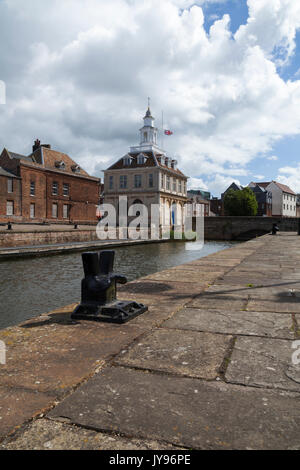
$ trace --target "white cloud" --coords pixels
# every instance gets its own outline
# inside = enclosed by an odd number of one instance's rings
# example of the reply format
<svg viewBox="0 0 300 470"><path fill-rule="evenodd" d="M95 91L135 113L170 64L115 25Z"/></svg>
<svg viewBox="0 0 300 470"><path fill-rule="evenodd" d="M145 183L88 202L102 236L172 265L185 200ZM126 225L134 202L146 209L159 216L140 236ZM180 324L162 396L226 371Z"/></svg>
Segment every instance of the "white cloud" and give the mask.
<svg viewBox="0 0 300 470"><path fill-rule="evenodd" d="M272 156L267 157L267 160L274 161L278 161L278 157L274 155Z"/></svg>
<svg viewBox="0 0 300 470"><path fill-rule="evenodd" d="M37 137L59 149L70 153L88 171L97 173L126 152L129 146L137 143L141 119L146 107L147 96L151 96L152 110L157 118L156 124L160 128L160 113L164 110L166 123L175 134L164 142L169 152L177 156L182 169L213 191L223 191L235 177L247 176L247 166L252 159L271 150L275 142L284 137L300 133L300 81L284 81L278 74L276 67L278 59L285 61L293 54L295 33L300 24L300 2L293 0L248 0L250 16L247 24L240 27L233 38L229 28L231 18L227 15L215 21L207 35L204 26L203 1L160 0L71 0L44 2L37 0L0 2L0 17L4 19L0 34L1 78L7 83L7 105L1 108L0 125L0 143L16 151L29 153L33 138ZM194 3L198 4L179 14L179 8L189 8ZM274 156L266 158L276 161Z"/></svg>
<svg viewBox="0 0 300 470"><path fill-rule="evenodd" d="M295 167L285 167L278 169L279 173L277 177L277 181L281 183L289 186L294 192L299 193L300 193L300 164L299 164Z"/></svg>

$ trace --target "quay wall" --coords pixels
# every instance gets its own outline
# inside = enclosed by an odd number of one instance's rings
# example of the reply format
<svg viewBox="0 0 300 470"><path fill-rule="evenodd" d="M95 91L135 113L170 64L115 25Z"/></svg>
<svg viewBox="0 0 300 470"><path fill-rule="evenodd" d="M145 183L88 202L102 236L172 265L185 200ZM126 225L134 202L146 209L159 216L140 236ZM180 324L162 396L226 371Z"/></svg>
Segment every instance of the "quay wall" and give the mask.
<svg viewBox="0 0 300 470"><path fill-rule="evenodd" d="M299 218L262 217L239 217L221 216L219 217L205 217L204 226L204 234L205 240L234 240L245 237L250 239L270 232L274 223L277 223L281 232L294 232L298 230ZM195 219L194 221L194 228L195 226Z"/></svg>
<svg viewBox="0 0 300 470"><path fill-rule="evenodd" d="M258 217L227 217L205 217L204 226L204 234L205 240L227 240L250 239L270 232L274 223L278 224L280 231L285 232L294 232L298 230L299 222L299 218ZM58 229L52 228L48 230L36 228L29 231L20 231L16 225L12 231L4 230L0 232L0 247L16 247L30 245L50 245L78 242L98 241L95 226L75 229ZM196 225L194 219L194 229Z"/></svg>

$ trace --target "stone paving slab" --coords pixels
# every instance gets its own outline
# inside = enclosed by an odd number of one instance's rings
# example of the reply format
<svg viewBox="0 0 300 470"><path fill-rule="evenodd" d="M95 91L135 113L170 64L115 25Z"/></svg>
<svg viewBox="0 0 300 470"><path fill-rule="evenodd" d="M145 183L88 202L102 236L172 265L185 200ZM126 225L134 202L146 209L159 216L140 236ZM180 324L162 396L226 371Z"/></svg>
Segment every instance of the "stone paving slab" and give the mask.
<svg viewBox="0 0 300 470"><path fill-rule="evenodd" d="M239 337L236 342L225 377L228 382L261 387L268 387L300 392L300 365L293 365L292 360L292 354L294 350L292 346L293 341L277 339L261 338Z"/></svg>
<svg viewBox="0 0 300 470"><path fill-rule="evenodd" d="M230 257L229 259L223 258L225 257L218 259L220 260L212 259L209 256L204 258L200 258L199 260L189 261L189 262L185 264L185 266L189 265L196 266L211 267L215 270L215 267L222 268L226 267L228 270L234 266L235 266L241 262L241 258L234 258Z"/></svg>
<svg viewBox="0 0 300 470"><path fill-rule="evenodd" d="M295 339L294 323L291 315L276 314L268 312L249 312L243 311L237 312L230 309L215 310L203 309L184 308L180 310L170 319L163 323L163 328L171 328L218 333L235 335L258 336L262 336L285 339Z"/></svg>
<svg viewBox="0 0 300 470"><path fill-rule="evenodd" d="M223 309L228 310L228 307L234 311L239 311L245 309L248 301L248 297L240 297L232 296L224 294L224 295L215 296L211 296L200 295L191 300L186 306L189 308L214 309L219 309L217 310Z"/></svg>
<svg viewBox="0 0 300 470"><path fill-rule="evenodd" d="M166 281L158 281L141 279L127 284L119 288L120 295L129 298L139 298L143 297L144 299L151 298L153 303L157 303L157 301L186 302L190 300L195 295L203 291L210 283L205 281L201 283L178 282Z"/></svg>
<svg viewBox="0 0 300 470"><path fill-rule="evenodd" d="M72 423L102 431L117 432L140 439L161 440L192 449L300 449L300 420L299 411L295 406L300 394L229 385L221 382L209 382L196 379L172 377L124 368L112 367L98 374L50 412L48 416L54 419L64 416Z"/></svg>
<svg viewBox="0 0 300 470"><path fill-rule="evenodd" d="M209 333L200 333L192 331L181 331L174 330L160 329L144 338L126 352L124 351L116 358L115 363L132 367L166 372L172 374L180 374L186 376L210 379L215 379L219 374L224 359L229 349L232 338L231 336L216 335Z"/></svg>
<svg viewBox="0 0 300 470"><path fill-rule="evenodd" d="M50 420L46 419L39 419L28 425L23 431L10 438L4 440L0 446L0 450L117 450L178 450L178 448L171 445L153 440L144 440L124 438L115 434L106 434Z"/></svg>
<svg viewBox="0 0 300 470"><path fill-rule="evenodd" d="M46 315L25 323L23 327L13 327L0 331L0 339L4 341L7 349L6 356L6 365L0 365L0 377L1 385L21 387L42 392L54 392L58 394L62 394L82 381L85 376L89 374L112 356L116 354L144 332L138 326L95 323L86 321L70 322L70 314L64 313L62 314Z"/></svg>
<svg viewBox="0 0 300 470"><path fill-rule="evenodd" d="M224 274L224 271L214 271L212 272L202 271L198 269L190 270L192 269L175 269L171 268L173 269L163 271L149 275L144 278L145 280L168 281L174 282L178 281L179 282L200 283L213 281Z"/></svg>
<svg viewBox="0 0 300 470"><path fill-rule="evenodd" d="M45 408L49 409L50 405L54 403L55 399L54 395L39 393L35 391L18 388L13 389L0 385L0 439L5 436L13 429L17 426L30 419L34 416L41 413Z"/></svg>
<svg viewBox="0 0 300 470"><path fill-rule="evenodd" d="M278 297L277 299L271 300L250 299L246 309L249 311L274 312L277 313L289 313L287 314L296 313L300 313L300 299L289 297L291 298L282 298Z"/></svg>

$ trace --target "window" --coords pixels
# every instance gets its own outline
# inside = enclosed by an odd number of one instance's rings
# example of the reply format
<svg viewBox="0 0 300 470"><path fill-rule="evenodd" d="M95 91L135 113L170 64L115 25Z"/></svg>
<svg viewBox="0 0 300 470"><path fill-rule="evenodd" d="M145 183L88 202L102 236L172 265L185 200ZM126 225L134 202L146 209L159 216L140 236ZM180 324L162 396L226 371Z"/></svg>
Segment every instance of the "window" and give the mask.
<svg viewBox="0 0 300 470"><path fill-rule="evenodd" d="M35 218L35 204L31 203L30 206L30 218L33 218L31 219Z"/></svg>
<svg viewBox="0 0 300 470"><path fill-rule="evenodd" d="M14 202L12 201L7 201L6 214L6 215L10 216L14 214Z"/></svg>
<svg viewBox="0 0 300 470"><path fill-rule="evenodd" d="M58 207L57 203L53 203L52 206L52 216L53 218L57 218L58 216Z"/></svg>
<svg viewBox="0 0 300 470"><path fill-rule="evenodd" d="M173 192L176 192L177 188L177 182L175 178L173 178Z"/></svg>
<svg viewBox="0 0 300 470"><path fill-rule="evenodd" d="M30 194L31 196L35 196L35 182L32 181L30 184Z"/></svg>
<svg viewBox="0 0 300 470"><path fill-rule="evenodd" d="M180 179L178 184L179 184L178 192L181 193L182 191L182 183Z"/></svg>
<svg viewBox="0 0 300 470"><path fill-rule="evenodd" d="M144 132L144 142L147 142L147 132Z"/></svg>
<svg viewBox="0 0 300 470"><path fill-rule="evenodd" d="M170 190L170 178L171 177L167 176L167 183L166 187L167 185L166 189L169 190Z"/></svg>
<svg viewBox="0 0 300 470"><path fill-rule="evenodd" d="M164 176L165 175L161 174L161 188L164 188Z"/></svg>
<svg viewBox="0 0 300 470"><path fill-rule="evenodd" d="M134 178L134 184L135 188L140 188L142 185L142 176L140 175L135 175Z"/></svg>
<svg viewBox="0 0 300 470"><path fill-rule="evenodd" d="M153 184L154 186L153 181L153 174L149 174L149 187L152 188L153 188Z"/></svg>
<svg viewBox="0 0 300 470"><path fill-rule="evenodd" d="M139 154L141 155L138 155L137 162L140 166L141 165L145 163L145 156L143 154Z"/></svg>
<svg viewBox="0 0 300 470"><path fill-rule="evenodd" d="M123 161L125 166L130 166L131 162L131 158L129 157L124 157Z"/></svg>
<svg viewBox="0 0 300 470"><path fill-rule="evenodd" d="M283 208L285 211L285 204L283 204Z"/></svg>
<svg viewBox="0 0 300 470"><path fill-rule="evenodd" d="M53 182L52 185L52 195L58 195L58 184L57 182Z"/></svg>
<svg viewBox="0 0 300 470"><path fill-rule="evenodd" d="M12 180L11 178L7 180L7 192L9 193L13 193L13 178Z"/></svg>
<svg viewBox="0 0 300 470"><path fill-rule="evenodd" d="M109 189L113 189L113 176L109 176Z"/></svg>
<svg viewBox="0 0 300 470"><path fill-rule="evenodd" d="M127 175L123 175L121 176L120 177L120 188L122 189L126 189L127 187Z"/></svg>
<svg viewBox="0 0 300 470"><path fill-rule="evenodd" d="M65 196L69 196L70 189L69 184L63 184L63 195Z"/></svg>
<svg viewBox="0 0 300 470"><path fill-rule="evenodd" d="M69 205L64 204L63 207L63 217L64 219L68 219L69 217Z"/></svg>

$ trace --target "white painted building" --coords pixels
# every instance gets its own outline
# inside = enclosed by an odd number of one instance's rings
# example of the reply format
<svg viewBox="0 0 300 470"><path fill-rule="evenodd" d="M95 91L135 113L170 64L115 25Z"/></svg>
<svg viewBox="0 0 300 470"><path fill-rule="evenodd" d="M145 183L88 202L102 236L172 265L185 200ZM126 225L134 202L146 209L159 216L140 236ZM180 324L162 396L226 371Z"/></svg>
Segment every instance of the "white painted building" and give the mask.
<svg viewBox="0 0 300 470"><path fill-rule="evenodd" d="M285 217L296 217L297 211L297 194L293 191L286 185L284 185L275 181L270 182L256 183L249 183L252 184L257 184L272 193L272 216Z"/></svg>
<svg viewBox="0 0 300 470"><path fill-rule="evenodd" d="M144 118L144 125L140 130L140 145L131 147L129 152L122 157L114 164L104 171L104 203L112 204L115 208L118 215L119 199L120 196L127 196L128 200L128 208L133 204L142 204L147 206L149 217L151 213L151 205L157 204L160 208L160 226L181 225L183 218L183 211L184 205L187 201L187 178L177 167L177 161L167 155L165 151L159 148L157 142L158 130L154 125L154 119L151 114L149 106ZM174 222L174 206L176 206L177 221Z"/></svg>

